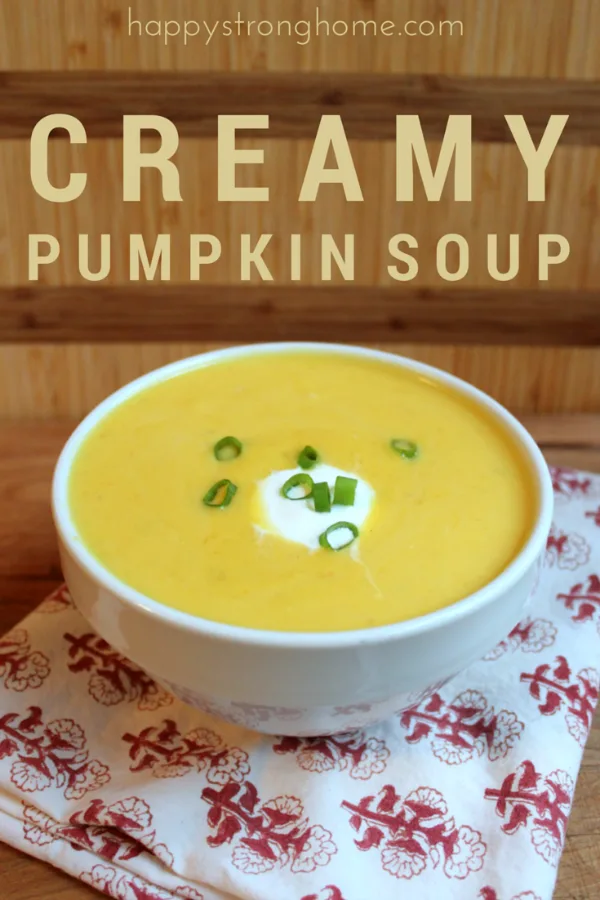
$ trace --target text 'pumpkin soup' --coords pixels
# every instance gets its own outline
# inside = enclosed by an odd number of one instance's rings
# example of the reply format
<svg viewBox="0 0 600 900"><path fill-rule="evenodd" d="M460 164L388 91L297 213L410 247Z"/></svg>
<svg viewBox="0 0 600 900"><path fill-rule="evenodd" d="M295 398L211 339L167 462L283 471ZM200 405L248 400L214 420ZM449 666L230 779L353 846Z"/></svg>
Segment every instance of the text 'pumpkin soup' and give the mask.
<svg viewBox="0 0 600 900"><path fill-rule="evenodd" d="M120 404L94 427L75 458L69 486L69 503L81 540L101 563L122 581L160 603L215 621L254 628L311 632L366 628L401 621L444 607L474 592L499 575L521 549L533 524L534 490L521 456L499 423L466 398L405 368L371 358L312 350L284 350L219 360L153 385Z"/></svg>

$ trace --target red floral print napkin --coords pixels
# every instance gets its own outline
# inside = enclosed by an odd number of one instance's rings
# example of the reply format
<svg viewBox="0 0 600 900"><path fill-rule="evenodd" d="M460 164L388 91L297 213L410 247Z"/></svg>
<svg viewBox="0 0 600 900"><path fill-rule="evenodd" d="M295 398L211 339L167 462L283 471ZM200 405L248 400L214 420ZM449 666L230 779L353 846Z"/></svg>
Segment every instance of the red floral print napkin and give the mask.
<svg viewBox="0 0 600 900"><path fill-rule="evenodd" d="M271 738L221 723L178 702L92 632L62 587L0 642L0 839L59 867L117 900L384 900L432 898L452 900L548 900L552 896L578 769L598 697L600 657L600 477L554 468L556 512L545 561L525 619L482 660L416 706L367 731L326 738Z"/></svg>

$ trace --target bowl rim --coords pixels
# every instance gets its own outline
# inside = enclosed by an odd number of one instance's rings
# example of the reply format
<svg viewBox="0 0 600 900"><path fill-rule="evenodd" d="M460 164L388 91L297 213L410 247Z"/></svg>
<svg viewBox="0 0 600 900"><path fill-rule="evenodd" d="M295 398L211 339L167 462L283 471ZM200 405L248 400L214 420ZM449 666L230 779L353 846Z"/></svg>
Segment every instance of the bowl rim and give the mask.
<svg viewBox="0 0 600 900"><path fill-rule="evenodd" d="M437 629L479 611L512 588L537 561L544 548L551 526L553 510L553 488L548 466L538 446L522 424L498 402L471 384L439 368L390 352L349 344L301 341L274 342L228 346L184 358L152 370L130 382L108 396L86 415L69 437L56 462L52 482L52 513L58 536L70 554L94 582L143 615L186 631L219 641L272 648L331 649L399 640ZM480 589L445 607L407 620L369 628L326 632L291 632L252 628L217 622L166 606L124 583L101 564L84 545L71 518L68 500L68 482L72 463L83 441L98 422L119 405L152 385L223 360L283 352L318 352L370 359L392 364L459 393L486 410L487 414L499 420L524 455L535 483L537 506L534 523L522 548L503 571Z"/></svg>

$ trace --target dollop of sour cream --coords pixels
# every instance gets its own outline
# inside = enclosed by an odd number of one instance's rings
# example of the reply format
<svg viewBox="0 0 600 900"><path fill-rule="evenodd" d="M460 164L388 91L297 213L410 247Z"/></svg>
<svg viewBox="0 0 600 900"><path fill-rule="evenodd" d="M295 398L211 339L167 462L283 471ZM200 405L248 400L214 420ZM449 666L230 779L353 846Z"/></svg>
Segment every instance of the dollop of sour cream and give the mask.
<svg viewBox="0 0 600 900"><path fill-rule="evenodd" d="M282 487L290 477L303 471L299 468L275 471L258 483L260 506L260 521L254 524L258 533L268 533L305 546L311 550L320 549L319 536L330 526L341 521L352 523L359 529L359 537L350 547L351 554L357 558L361 529L365 524L372 510L376 493L369 484L354 474L330 465L319 464L308 472L315 483L325 482L329 485L332 502L335 482L338 475L358 479L353 506L333 505L329 512L316 512L312 499L290 500L281 494ZM332 547L346 543L351 537L350 531L341 529L329 536ZM302 492L298 489L297 496Z"/></svg>

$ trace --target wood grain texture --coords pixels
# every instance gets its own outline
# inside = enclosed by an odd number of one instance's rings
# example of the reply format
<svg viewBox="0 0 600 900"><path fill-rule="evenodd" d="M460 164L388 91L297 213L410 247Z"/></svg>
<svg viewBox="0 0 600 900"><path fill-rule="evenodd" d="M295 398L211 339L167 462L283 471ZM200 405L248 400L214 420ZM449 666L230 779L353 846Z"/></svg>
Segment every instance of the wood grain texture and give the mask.
<svg viewBox="0 0 600 900"><path fill-rule="evenodd" d="M440 140L445 132L449 114L471 116L474 141L502 143L513 140L504 116L518 114L525 116L533 140L539 144L551 115L564 114L570 116L561 140L562 144L600 145L600 81L581 80L457 77L442 75L407 75L308 73L231 73L27 72L0 72L0 138L29 138L34 125L45 116L58 110L82 120L90 139L121 136L124 114L167 116L176 125L181 137L215 137L219 115L268 114L270 138L313 138L323 114L341 114L347 136L357 139L395 140L397 115L418 114L427 139ZM52 134L57 140L67 136L62 129ZM248 132L248 136L264 136L263 129Z"/></svg>
<svg viewBox="0 0 600 900"><path fill-rule="evenodd" d="M213 139L182 139L175 158L180 175L182 202L164 202L159 173L143 171L141 202L123 202L122 141L117 139L91 140L85 147L55 140L50 149L50 178L55 185L66 185L72 171L89 174L85 193L73 203L57 204L40 199L31 185L28 142L0 140L0 284L17 286L28 283L28 235L35 233L56 235L61 247L57 262L40 267L41 284L88 284L79 272L78 235L89 235L91 269L98 267L100 234L111 234L111 269L105 283L130 283L129 234L142 234L150 251L159 233L171 235L171 283L190 283L190 234L214 234L223 245L220 259L202 268L202 283L241 283L241 234L248 234L253 244L262 233L274 235L263 255L276 283L291 282L290 235L301 235L301 284L322 284L321 235L330 234L341 248L346 234L355 235L355 284L395 286L387 267L396 263L387 250L391 236L401 233L413 235L419 246L411 252L420 267L413 284L448 287L437 270L436 249L439 239L450 232L463 235L469 246L469 270L464 280L453 285L504 289L599 289L600 281L600 148L558 146L548 167L546 202L527 202L527 172L516 145L478 144L472 150L473 201L469 203L454 202L451 178L438 202L429 202L417 177L414 202L397 203L395 192L396 157L393 142L350 142L365 202L348 202L340 185L323 185L314 204L298 201L313 142L266 138L242 140L243 147L264 149L265 164L238 167L237 185L269 187L269 203L227 203L217 200L217 142ZM498 235L500 269L507 269L509 234L519 235L519 272L510 283L494 282L487 269L488 234ZM549 282L539 282L539 234L563 234L571 244L567 261L550 267ZM434 160L440 145L429 142L429 152ZM333 283L343 283L335 265ZM449 252L449 267L455 267L455 255ZM261 282L252 266L252 281Z"/></svg>
<svg viewBox="0 0 600 900"><path fill-rule="evenodd" d="M62 185L72 170L89 172L89 187L79 202L59 206L41 201L31 188L26 140L0 141L0 281L15 287L27 281L27 235L32 232L55 233L61 240L61 256L43 275L44 283L56 285L81 283L77 267L77 234L112 233L115 250L109 283L126 283L130 277L125 245L129 232L142 233L150 241L160 232L173 233L173 281L187 280L189 233L214 232L224 241L223 259L205 271L205 283L238 283L239 265L234 245L239 232L277 234L268 260L278 283L289 278L287 233L301 233L306 246L302 277L305 285L319 282L318 232L332 233L339 241L344 231L357 233L357 284L388 284L386 240L398 231L414 234L420 243L418 285L441 286L435 267L434 244L439 236L451 231L464 234L471 246L471 265L465 286L491 286L485 262L486 233L522 235L521 270L512 286L519 289L538 288L536 243L539 232L564 233L571 244L570 260L552 270L550 288L597 290L600 283L600 153L597 147L558 146L549 169L547 202L526 203L524 166L512 144L479 144L473 149L474 203L455 204L445 195L434 205L417 196L414 203L397 205L393 198L394 148L390 142L362 140L352 145L366 203L346 204L335 186L326 187L310 210L296 202L311 144L308 140L249 138L247 146L265 146L266 165L241 171L242 184L269 184L273 190L270 204L217 204L215 185L215 139L183 139L177 155L184 203L164 204L157 179L145 178L143 204L121 203L121 141L99 138L78 149L56 140L51 150L51 176ZM239 0L220 0L218 17L212 0L57 0L0 0L0 68L14 72L83 72L242 73L350 75L540 78L599 81L600 59L596 46L600 25L600 4L593 0L447 0L372 0L357 7L355 0L328 0L326 15L332 19L420 20L463 19L465 36L363 40L351 37L314 37L305 47L290 39L248 37L184 43L129 34L128 17L140 20L235 18ZM65 346L25 345L0 349L0 412L18 416L84 413L93 401L150 365L149 360L167 360L183 354L178 345ZM402 348L451 369L489 390L502 401L527 411L600 410L600 350L451 347L422 346ZM245 0L243 9L248 18L277 20L283 16L281 0ZM299 0L286 6L285 17L304 18L314 4Z"/></svg>
<svg viewBox="0 0 600 900"><path fill-rule="evenodd" d="M109 394L135 378L168 363L222 346L218 344L185 343L90 344L22 344L0 345L0 416L22 419L53 419L57 417L81 417ZM479 387L510 408L526 413L594 412L600 410L600 354L596 348L544 347L447 346L379 343L374 346L445 369Z"/></svg>
<svg viewBox="0 0 600 900"><path fill-rule="evenodd" d="M85 148L71 148L59 141L52 148L52 176L63 184L71 169L89 171L89 189L77 203L58 206L38 199L30 186L26 143L19 141L0 142L0 171L5 203L0 205L0 269L5 287L27 282L27 236L32 230L59 235L62 256L42 273L43 285L84 285L77 267L77 234L89 234L94 245L100 233L113 234L112 268L108 284L128 283L127 234L142 233L150 244L159 232L172 233L172 287L189 278L189 233L213 232L223 240L223 259L203 272L203 285L240 283L239 233L275 233L266 257L277 283L289 283L289 233L303 234L303 285L320 283L319 234L332 233L340 243L344 232L355 233L357 250L356 285L390 286L386 248L389 236L399 231L414 234L419 242L419 273L413 285L448 287L435 272L435 240L449 230L465 234L471 248L471 264L465 287L493 287L485 266L486 232L498 232L504 243L509 232L521 233L521 272L506 290L524 291L537 289L537 234L542 231L564 233L572 244L570 260L551 271L550 289L596 291L600 283L600 216L599 212L600 152L595 148L558 148L551 164L546 204L527 204L524 169L511 145L478 145L474 151L474 203L456 204L446 198L432 205L419 196L413 204L396 204L389 184L394 172L393 148L388 144L360 143L354 157L365 192L365 204L348 204L331 185L308 210L296 201L310 148L308 142L280 141L267 142L265 172L249 170L245 183L269 183L273 194L270 204L218 204L216 197L214 174L216 155L214 140L183 140L178 155L184 203L164 204L157 182L146 179L142 204L123 204L121 197L121 148L119 140L93 141ZM184 344L99 346L20 345L0 347L0 412L5 415L32 416L80 415L124 381L157 365L203 349L186 334ZM600 410L600 351L595 349L447 346L439 348L401 344L400 351L454 371L515 408L531 412L587 411ZM336 327L328 338L340 339ZM507 185L511 191L511 203L506 202Z"/></svg>
<svg viewBox="0 0 600 900"><path fill-rule="evenodd" d="M352 286L309 286L171 285L62 287L32 286L0 289L0 342L97 342L168 341L251 342L285 340L328 341L335 334L337 342L353 343L403 340L410 343L600 346L600 292L510 291L500 289L441 289L414 287L388 288Z"/></svg>
<svg viewBox="0 0 600 900"><path fill-rule="evenodd" d="M0 67L13 70L188 70L247 72L266 71L443 73L451 75L575 78L600 78L600 56L597 52L597 36L600 31L600 6L596 0L429 0L329 0L320 4L310 0L223 0L141 0L0 0ZM329 21L359 19L392 20L401 28L410 20L463 20L464 34L410 38L406 35L363 39L352 36L313 36L308 43L286 36L259 37L257 33L230 38L215 36L209 43L201 39L164 41L164 37L130 35L129 16L137 20L233 20L241 9L244 19L313 19L316 5Z"/></svg>
<svg viewBox="0 0 600 900"><path fill-rule="evenodd" d="M60 580L56 550L48 504L50 478L55 459L74 425L73 421L38 423L17 423L0 421L0 635L14 625L36 605ZM600 824L597 817L600 804L600 719L596 716L586 747L560 868L554 900L596 900L600 893ZM5 845L0 844L0 871L2 875L2 900L92 900L96 893L60 872ZM600 415L559 418L526 418L525 423L542 443L549 461L600 472L600 450L595 442L600 430ZM585 442L591 434L594 443L586 447Z"/></svg>
<svg viewBox="0 0 600 900"><path fill-rule="evenodd" d="M569 452L573 451L590 452L600 451L600 416L564 414L536 416L521 415L521 422L534 434L537 441L546 450L555 450L559 452Z"/></svg>
<svg viewBox="0 0 600 900"><path fill-rule="evenodd" d="M52 868L42 861L29 857L5 844L0 844L0 872L2 876L3 900L99 900L100 894L94 889L85 885L59 870Z"/></svg>

